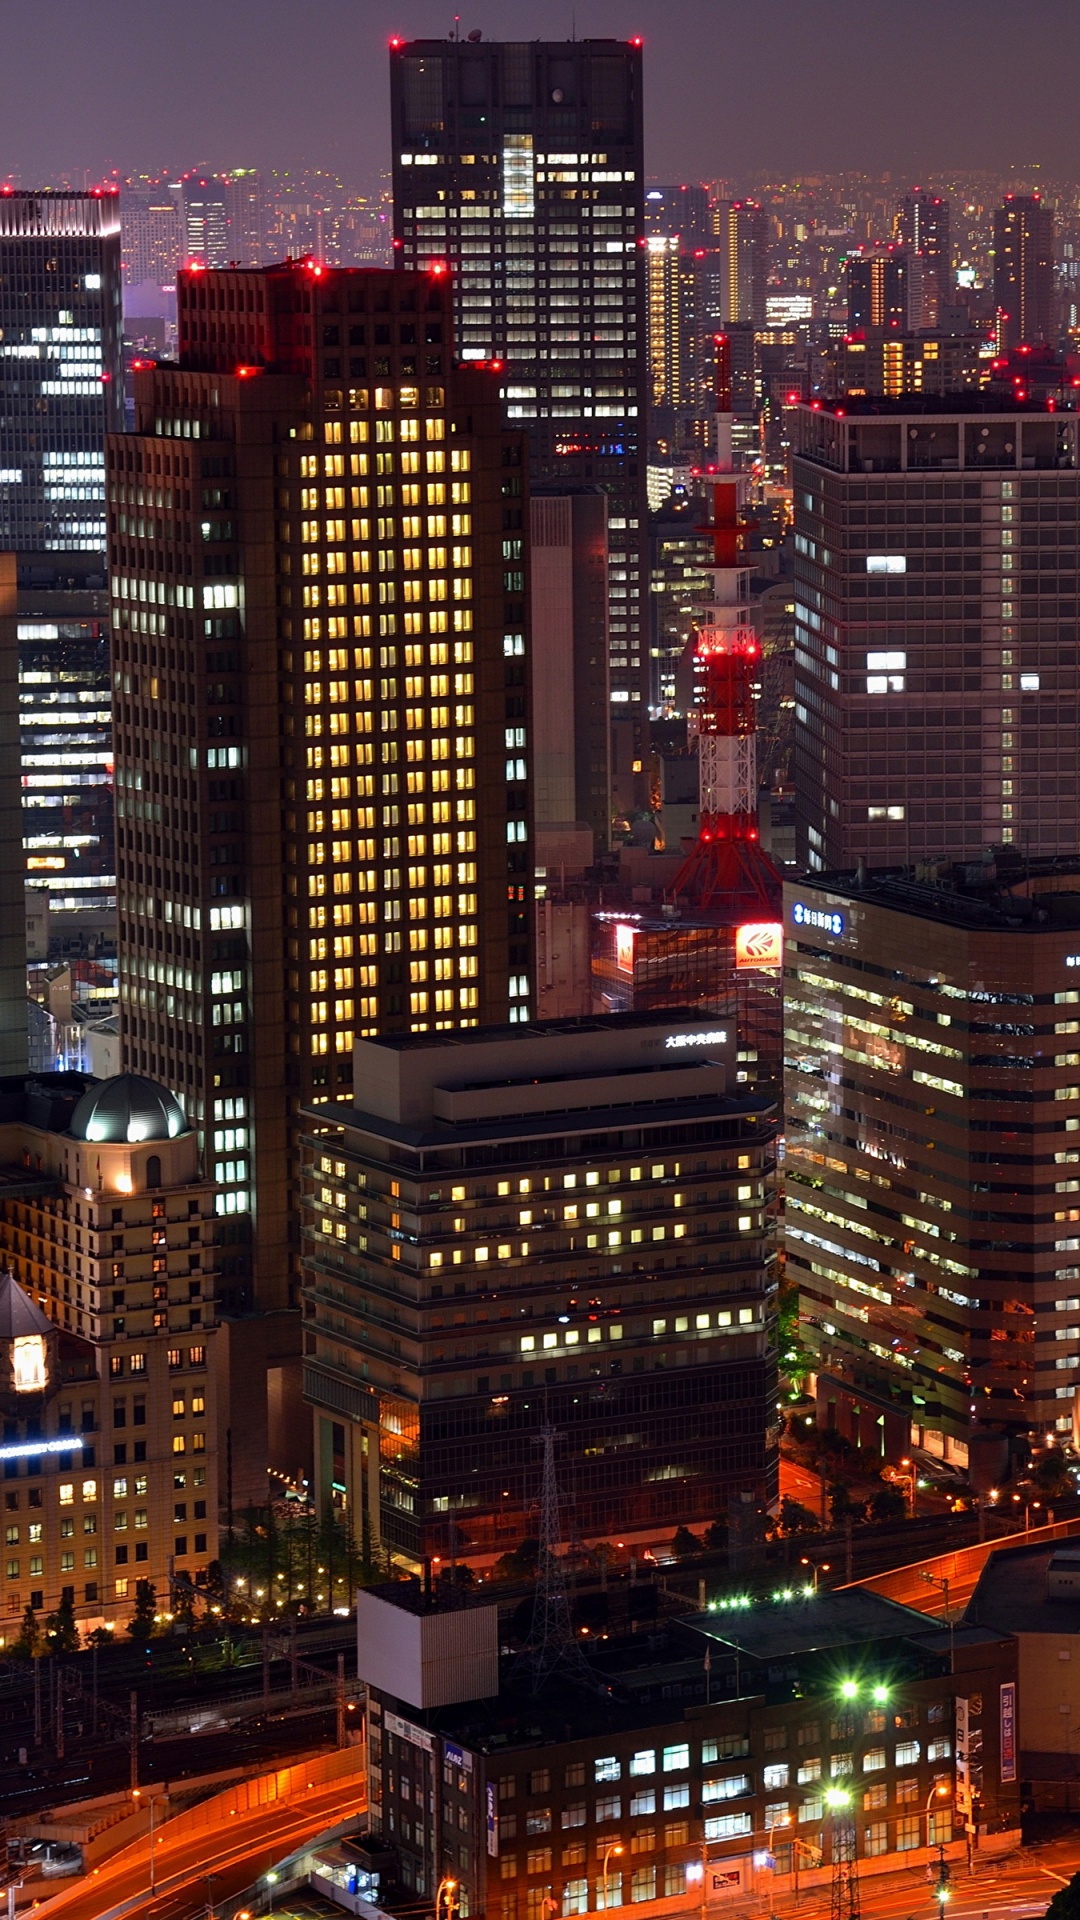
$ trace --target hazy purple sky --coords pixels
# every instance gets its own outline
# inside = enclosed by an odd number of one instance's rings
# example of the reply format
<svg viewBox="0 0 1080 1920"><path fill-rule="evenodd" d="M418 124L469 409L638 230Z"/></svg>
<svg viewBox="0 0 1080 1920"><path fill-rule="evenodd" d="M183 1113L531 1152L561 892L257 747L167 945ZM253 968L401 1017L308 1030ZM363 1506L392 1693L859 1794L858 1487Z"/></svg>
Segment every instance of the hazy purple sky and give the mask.
<svg viewBox="0 0 1080 1920"><path fill-rule="evenodd" d="M1080 176L1080 7L1072 0L826 0L531 0L468 0L461 27L509 38L645 34L648 167L654 178L889 166L905 176L957 167L1029 167ZM0 78L0 173L15 172L25 184L65 169L246 165L327 165L372 182L388 162L386 40L390 33L443 36L449 29L453 7L420 0L62 0L5 0Z"/></svg>

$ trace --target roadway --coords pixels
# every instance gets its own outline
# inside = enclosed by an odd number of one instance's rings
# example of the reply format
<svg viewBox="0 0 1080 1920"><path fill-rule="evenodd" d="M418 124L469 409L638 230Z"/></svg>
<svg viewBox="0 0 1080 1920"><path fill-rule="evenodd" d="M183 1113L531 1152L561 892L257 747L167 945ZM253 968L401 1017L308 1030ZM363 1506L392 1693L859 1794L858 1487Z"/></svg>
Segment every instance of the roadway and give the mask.
<svg viewBox="0 0 1080 1920"><path fill-rule="evenodd" d="M33 1892L43 1903L35 1908L34 1920L96 1920L122 1906L127 1920L193 1920L213 1907L229 1913L228 1903L288 1854L338 1823L364 1815L366 1808L366 1777L360 1772L311 1789L288 1805L279 1801L247 1812L223 1815L218 1825L171 1837L168 1822L156 1833L153 1850L155 1893L150 1895L150 1836L137 1841L90 1874L45 1898L46 1881L33 1883Z"/></svg>
<svg viewBox="0 0 1080 1920"><path fill-rule="evenodd" d="M949 1920L1040 1920L1051 1898L1080 1868L1080 1838L1070 1837L1035 1848L1025 1848L1000 1861L978 1865L970 1876L959 1863L951 1863L950 1895L947 1910ZM869 1920L937 1920L938 1904L925 1865L895 1874L860 1877L861 1911ZM771 1903L771 1912L780 1920L827 1920L831 1910L831 1888L827 1885L802 1890L797 1903L794 1894L780 1895Z"/></svg>

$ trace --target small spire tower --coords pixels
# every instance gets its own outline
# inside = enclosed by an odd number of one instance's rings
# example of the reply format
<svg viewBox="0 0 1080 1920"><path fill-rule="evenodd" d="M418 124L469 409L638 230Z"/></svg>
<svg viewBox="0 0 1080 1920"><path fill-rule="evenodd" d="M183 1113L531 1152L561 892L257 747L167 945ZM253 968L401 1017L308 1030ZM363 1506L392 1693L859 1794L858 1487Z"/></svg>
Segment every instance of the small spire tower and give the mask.
<svg viewBox="0 0 1080 1920"><path fill-rule="evenodd" d="M744 548L751 524L744 515L745 479L734 468L732 438L733 419L730 341L724 334L716 337L716 475L712 485L713 515L707 531L712 536L711 594L698 629L695 659L698 704L690 719L690 733L697 738L699 763L699 835L676 879L673 890L703 909L735 897L773 918L780 881L774 865L759 843L754 688L761 655L760 642L751 624L749 596L750 569Z"/></svg>

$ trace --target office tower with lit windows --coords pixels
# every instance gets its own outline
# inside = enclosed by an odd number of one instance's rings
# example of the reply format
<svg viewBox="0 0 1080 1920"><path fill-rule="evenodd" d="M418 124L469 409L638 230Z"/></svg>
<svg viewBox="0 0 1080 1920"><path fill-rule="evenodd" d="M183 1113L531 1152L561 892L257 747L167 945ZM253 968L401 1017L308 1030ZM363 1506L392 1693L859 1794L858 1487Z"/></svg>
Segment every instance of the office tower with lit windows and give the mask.
<svg viewBox="0 0 1080 1920"><path fill-rule="evenodd" d="M126 1065L173 1088L203 1136L223 1233L222 1296L226 1308L285 1308L292 1302L293 1160L298 1109L351 1087L354 1038L528 1018L530 965L529 720L527 705L526 469L520 432L504 429L496 379L455 365L451 292L447 275L331 270L313 263L178 276L179 363L135 374L136 432L109 441L117 789L121 1031Z"/></svg>
<svg viewBox="0 0 1080 1920"><path fill-rule="evenodd" d="M52 932L69 937L82 929L87 939L106 936L111 945L115 892L113 761L109 655L109 601L103 553L29 556L19 568L17 626L23 823L27 886L48 895Z"/></svg>
<svg viewBox="0 0 1080 1920"><path fill-rule="evenodd" d="M113 193L16 192L0 195L0 439L4 463L0 471L0 549L31 555L105 550L104 439L122 420L120 233L118 197Z"/></svg>
<svg viewBox="0 0 1080 1920"><path fill-rule="evenodd" d="M603 41L491 43L457 39L391 43L395 257L405 269L447 262L453 271L458 345L464 360L500 361L508 416L529 429L533 480L548 485L601 485L609 496L610 699L613 722L613 782L618 806L643 796L640 770L647 698L646 416L648 381L643 192L642 53L640 44Z"/></svg>
<svg viewBox="0 0 1080 1920"><path fill-rule="evenodd" d="M108 665L108 607L105 576L105 436L123 420L120 223L118 195L14 192L0 196L0 546L18 555L17 632L25 839L30 883L47 889L54 904L74 910L111 910L114 883Z"/></svg>
<svg viewBox="0 0 1080 1920"><path fill-rule="evenodd" d="M225 179L217 176L187 175L181 181L182 256L185 263L194 263L206 268L223 268L234 258L230 242L229 218L231 190Z"/></svg>
<svg viewBox="0 0 1080 1920"><path fill-rule="evenodd" d="M584 1018L450 1035L389 1036L357 1044L355 1094L310 1112L304 1144L305 1395L315 1411L316 1501L344 1510L365 1547L384 1550L410 1571L456 1550L502 1553L533 1531L541 1430L548 1421L559 1431L564 1507L578 1538L609 1539L646 1528L707 1521L745 1499L766 1504L776 1490L773 1209L775 1114L768 1095L737 1086L732 1025L685 1010L612 1019Z"/></svg>
<svg viewBox="0 0 1080 1920"><path fill-rule="evenodd" d="M1075 716L1080 689L1075 640L1080 573L1075 532L1080 501L1080 418L1047 402L1017 402L989 391L814 403L796 409L793 478L795 518L795 776L798 864L815 868L900 865L926 857L975 858L988 844L1015 843L1032 856L1073 854L1080 841L1080 796L1075 778Z"/></svg>
<svg viewBox="0 0 1080 1920"><path fill-rule="evenodd" d="M917 189L903 197L897 209L894 226L897 243L906 254L921 264L921 292L920 313L909 311L909 324L913 327L939 325L941 308L952 301L954 290L952 267L949 202L939 196Z"/></svg>
<svg viewBox="0 0 1080 1920"><path fill-rule="evenodd" d="M786 1068L786 1270L801 1290L803 1324L815 1355L819 1421L894 1459L913 1442L965 1463L972 1429L1071 1437L1080 1387L1079 1092L1076 1082L1080 947L1080 862L1031 859L1018 847L981 862L938 862L920 873L858 869L785 884Z"/></svg>
<svg viewBox="0 0 1080 1920"><path fill-rule="evenodd" d="M1018 346L1055 341L1057 331L1054 304L1054 208L1044 205L1039 196L1008 195L994 214L994 305L997 317L999 350L1005 351Z"/></svg>
<svg viewBox="0 0 1080 1920"><path fill-rule="evenodd" d="M893 329L902 333L909 326L909 260L906 254L889 245L858 250L849 256L846 265L848 329Z"/></svg>
<svg viewBox="0 0 1080 1920"><path fill-rule="evenodd" d="M120 188L120 213L124 284L129 288L146 283L162 287L173 284L183 245L179 184L158 183L148 184L141 181Z"/></svg>

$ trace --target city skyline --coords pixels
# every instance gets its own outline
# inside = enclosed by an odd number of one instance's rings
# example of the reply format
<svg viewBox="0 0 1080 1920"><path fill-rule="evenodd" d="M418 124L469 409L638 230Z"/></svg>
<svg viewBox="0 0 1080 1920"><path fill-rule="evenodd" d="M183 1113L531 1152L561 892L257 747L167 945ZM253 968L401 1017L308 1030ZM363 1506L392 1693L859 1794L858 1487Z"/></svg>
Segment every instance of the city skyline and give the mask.
<svg viewBox="0 0 1080 1920"><path fill-rule="evenodd" d="M518 0L496 7L486 0L461 18L460 30L498 39L644 37L647 52L646 141L650 171L695 177L732 173L752 153L766 153L781 172L889 168L930 173L961 166L1054 172L1072 164L1071 76L1080 53L1080 21L1062 0L1043 0L1041 32L1025 41L1007 33L1010 17L1002 1L956 0L946 14L922 0L906 0L901 8L828 0L800 10L779 0L750 14L706 15L689 0L636 0L631 8L604 0L539 8ZM6 135L0 166L31 185L65 167L103 176L156 152L194 148L207 166L279 164L282 125L297 143L289 165L344 167L375 179L389 164L389 119L384 52L391 37L441 37L453 28L453 15L425 0L368 9L358 21L334 4L322 8L322 27L306 40L307 64L298 71L290 49L291 15L275 0L255 19L240 8L224 23L199 0L149 34L130 0L114 0L111 32L92 44L70 0L57 0L57 32L50 35L46 87L38 13L19 0L9 13L8 86L0 85ZM1056 48L1052 67L1042 57L1048 41ZM215 45L216 61L207 68L206 44ZM888 61L889 87L875 83Z"/></svg>

